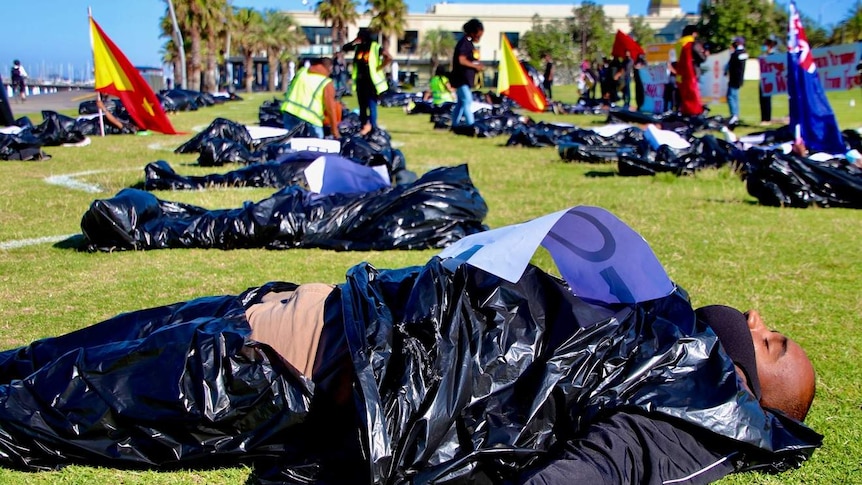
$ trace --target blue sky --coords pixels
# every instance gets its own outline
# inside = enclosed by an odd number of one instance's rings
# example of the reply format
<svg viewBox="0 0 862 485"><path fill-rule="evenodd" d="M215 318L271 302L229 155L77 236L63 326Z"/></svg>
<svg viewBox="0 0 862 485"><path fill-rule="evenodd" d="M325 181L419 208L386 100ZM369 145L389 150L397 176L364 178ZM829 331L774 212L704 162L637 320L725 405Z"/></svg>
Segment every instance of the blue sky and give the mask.
<svg viewBox="0 0 862 485"><path fill-rule="evenodd" d="M166 10L166 0L4 0L2 10L7 19L4 25L3 56L0 60L1 74L7 76L13 60L19 58L33 78L41 72L62 73L66 78L71 71L77 76L86 71L91 60L86 8L91 7L94 17L108 35L135 65L160 65L160 49L164 42L159 36L159 20ZM797 5L803 13L814 19L820 17L825 24L833 24L846 16L850 3L837 0L798 0ZM233 0L233 5L260 9L273 8L289 10L301 10L311 7L303 5L302 0ZM463 3L525 3L576 4L574 0L463 0ZM629 4L633 15L644 15L649 0L630 2L619 0L597 0L599 4ZM407 0L410 12L422 12L435 2L431 0ZM680 0L683 10L697 11L698 0ZM317 0L308 0L312 6Z"/></svg>

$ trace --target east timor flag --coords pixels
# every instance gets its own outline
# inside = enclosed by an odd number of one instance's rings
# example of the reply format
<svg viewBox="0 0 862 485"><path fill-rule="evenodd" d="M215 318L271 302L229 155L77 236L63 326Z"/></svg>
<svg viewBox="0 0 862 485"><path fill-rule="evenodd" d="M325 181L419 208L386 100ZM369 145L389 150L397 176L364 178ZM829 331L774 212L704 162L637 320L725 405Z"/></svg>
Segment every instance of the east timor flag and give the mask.
<svg viewBox="0 0 862 485"><path fill-rule="evenodd" d="M132 119L140 128L160 132L166 134L177 134L165 113L157 97L138 71L95 21L91 16L90 20L91 38L94 57L95 79L95 91L115 96L120 99Z"/></svg>
<svg viewBox="0 0 862 485"><path fill-rule="evenodd" d="M536 112L544 112L547 105L546 99L542 91L533 83L516 57L506 36L502 34L501 51L502 55L499 64L499 68L497 88L498 93L507 96L524 108Z"/></svg>

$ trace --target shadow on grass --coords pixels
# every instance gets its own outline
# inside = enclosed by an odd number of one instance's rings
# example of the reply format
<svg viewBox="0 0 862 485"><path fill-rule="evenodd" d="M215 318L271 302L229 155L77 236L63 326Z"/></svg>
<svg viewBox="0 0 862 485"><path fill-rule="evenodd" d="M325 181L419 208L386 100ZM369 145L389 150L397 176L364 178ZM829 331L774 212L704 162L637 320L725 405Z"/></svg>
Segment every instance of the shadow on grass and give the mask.
<svg viewBox="0 0 862 485"><path fill-rule="evenodd" d="M614 177L618 175L616 171L590 171L585 173L585 177L596 178L601 178Z"/></svg>
<svg viewBox="0 0 862 485"><path fill-rule="evenodd" d="M69 249L80 250L85 247L85 239L83 234L76 234L54 244L53 247L60 249Z"/></svg>

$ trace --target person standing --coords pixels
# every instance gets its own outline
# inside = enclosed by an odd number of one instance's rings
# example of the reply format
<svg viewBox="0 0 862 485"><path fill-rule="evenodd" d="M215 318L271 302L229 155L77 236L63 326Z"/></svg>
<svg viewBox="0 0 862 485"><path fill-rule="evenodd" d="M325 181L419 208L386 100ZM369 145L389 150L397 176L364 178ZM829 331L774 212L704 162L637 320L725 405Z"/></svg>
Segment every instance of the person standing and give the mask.
<svg viewBox="0 0 862 485"><path fill-rule="evenodd" d="M472 126L475 120L471 108L473 87L475 86L477 73L485 69L479 59L479 51L475 44L480 41L484 31L484 26L480 20L473 18L463 25L464 36L457 43L453 55L451 84L456 90L456 104L452 122L452 128L460 125L461 118L463 117L467 126Z"/></svg>
<svg viewBox="0 0 862 485"><path fill-rule="evenodd" d="M341 49L345 51L354 51L354 59L352 67L352 80L359 107L360 122L363 124L359 135L364 135L378 128L377 121L377 106L378 96L387 90L388 86L384 69L391 61L391 57L376 40L373 40L371 32L367 30L360 30L357 37Z"/></svg>
<svg viewBox="0 0 862 485"><path fill-rule="evenodd" d="M761 118L761 126L771 125L772 121L772 109L771 96L764 95L762 83L759 81L759 98ZM767 56L774 54L778 41L776 35L771 35L763 42L761 59L763 59Z"/></svg>
<svg viewBox="0 0 862 485"><path fill-rule="evenodd" d="M11 71L11 80L13 91L13 96L22 103L26 101L26 82L28 75L26 71L18 59L15 59Z"/></svg>
<svg viewBox="0 0 862 485"><path fill-rule="evenodd" d="M335 88L330 77L333 63L331 58L318 58L311 61L308 68L303 67L297 72L286 93L285 100L281 106L285 128L289 129L299 122L304 122L311 126L317 138L324 138L324 125L328 124L334 139L341 138L338 125L341 121L341 110L335 96Z"/></svg>
<svg viewBox="0 0 862 485"><path fill-rule="evenodd" d="M664 84L664 92L662 95L662 101L664 101L662 111L666 113L671 112L675 112L678 108L676 82L676 60L668 59L665 69L665 74L667 74L667 80Z"/></svg>
<svg viewBox="0 0 862 485"><path fill-rule="evenodd" d="M641 111L645 103L645 89L642 76L641 75L641 70L647 67L646 59L644 55L638 55L637 59L634 61L633 70L633 77L635 88L635 102L637 111Z"/></svg>
<svg viewBox="0 0 862 485"><path fill-rule="evenodd" d="M633 67L633 63L630 52L626 49L624 57L617 59L617 70L615 75L618 90L621 94L624 109L628 110L631 105L631 84Z"/></svg>
<svg viewBox="0 0 862 485"><path fill-rule="evenodd" d="M687 25L683 30L683 35L678 41L675 47L677 62L678 85L680 104L680 113L685 116L700 116L704 110L700 93L698 75L700 65L706 60L707 54L701 43L697 41L698 33L695 25Z"/></svg>
<svg viewBox="0 0 862 485"><path fill-rule="evenodd" d="M555 70L553 59L549 53L543 53L543 59L545 63L543 86L547 100L551 100L553 98L552 93L552 88L554 80Z"/></svg>
<svg viewBox="0 0 862 485"><path fill-rule="evenodd" d="M744 80L744 74L747 61L749 57L744 45L745 39L742 37L735 37L732 41L731 45L732 51L727 65L725 68L725 74L728 78L727 101L730 114L728 125L733 126L739 124L739 92Z"/></svg>

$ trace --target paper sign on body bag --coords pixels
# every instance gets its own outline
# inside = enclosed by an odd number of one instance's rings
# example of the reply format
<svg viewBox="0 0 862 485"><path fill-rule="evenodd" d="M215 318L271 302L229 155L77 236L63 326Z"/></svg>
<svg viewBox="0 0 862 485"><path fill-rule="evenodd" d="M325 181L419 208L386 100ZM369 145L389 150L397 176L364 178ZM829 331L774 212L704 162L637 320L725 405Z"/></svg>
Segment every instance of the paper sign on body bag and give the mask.
<svg viewBox="0 0 862 485"><path fill-rule="evenodd" d="M636 303L666 296L673 291L674 285L646 241L623 222L605 209L587 206L577 206L523 223L467 236L443 250L439 255L443 259L452 258L443 264L450 268L466 263L496 275L510 282L517 282L540 244L549 251L562 276L576 295L584 299L609 303Z"/></svg>
<svg viewBox="0 0 862 485"><path fill-rule="evenodd" d="M317 158L303 171L311 191L320 194L347 193L365 193L374 191L390 186L388 170L385 166L368 167L337 155L326 155Z"/></svg>

